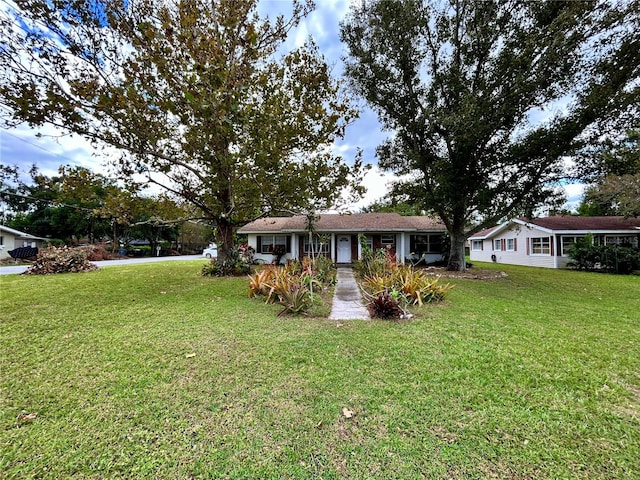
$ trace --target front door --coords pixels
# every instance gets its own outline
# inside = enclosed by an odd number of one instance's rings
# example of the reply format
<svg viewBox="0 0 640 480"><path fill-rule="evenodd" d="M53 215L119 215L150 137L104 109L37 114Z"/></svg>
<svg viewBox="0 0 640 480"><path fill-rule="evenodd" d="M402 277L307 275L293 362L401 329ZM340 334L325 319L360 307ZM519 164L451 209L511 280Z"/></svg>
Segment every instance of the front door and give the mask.
<svg viewBox="0 0 640 480"><path fill-rule="evenodd" d="M351 237L348 235L339 235L337 238L337 263L351 263Z"/></svg>

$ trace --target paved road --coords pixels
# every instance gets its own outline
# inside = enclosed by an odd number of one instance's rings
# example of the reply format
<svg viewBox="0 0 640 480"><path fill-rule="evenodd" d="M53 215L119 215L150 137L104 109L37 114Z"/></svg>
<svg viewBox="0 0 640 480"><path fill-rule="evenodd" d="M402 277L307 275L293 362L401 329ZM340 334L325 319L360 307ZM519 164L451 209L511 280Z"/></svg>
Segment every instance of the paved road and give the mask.
<svg viewBox="0 0 640 480"><path fill-rule="evenodd" d="M205 261L207 260L200 255L185 255L181 256L154 257L136 258L132 258L113 260L98 261L92 262L100 267L122 265L167 261L184 260L201 260ZM28 267L28 265L21 265L17 266L6 266L0 267L0 275L13 274L22 274Z"/></svg>

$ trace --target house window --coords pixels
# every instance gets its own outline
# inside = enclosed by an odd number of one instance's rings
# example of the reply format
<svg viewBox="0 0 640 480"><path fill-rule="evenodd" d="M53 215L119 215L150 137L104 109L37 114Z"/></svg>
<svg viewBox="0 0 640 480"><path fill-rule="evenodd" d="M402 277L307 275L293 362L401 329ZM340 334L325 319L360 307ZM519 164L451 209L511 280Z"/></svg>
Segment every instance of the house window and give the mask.
<svg viewBox="0 0 640 480"><path fill-rule="evenodd" d="M381 235L381 244L384 245L393 245L395 242L395 236L393 235Z"/></svg>
<svg viewBox="0 0 640 480"><path fill-rule="evenodd" d="M260 253L267 254L271 254L276 246L284 247L286 252L287 240L287 236L269 235L261 236L261 244Z"/></svg>
<svg viewBox="0 0 640 480"><path fill-rule="evenodd" d="M313 240L313 254L329 254L330 248L329 242L325 241L321 243L319 238L315 237ZM304 236L304 245L303 250L305 254L311 254L310 244L308 236Z"/></svg>
<svg viewBox="0 0 640 480"><path fill-rule="evenodd" d="M610 245L629 246L637 248L638 246L638 238L634 236L605 236L605 244Z"/></svg>
<svg viewBox="0 0 640 480"><path fill-rule="evenodd" d="M549 237L536 237L531 239L531 255L550 255L550 241Z"/></svg>
<svg viewBox="0 0 640 480"><path fill-rule="evenodd" d="M0 236L0 246L4 245L4 236Z"/></svg>
<svg viewBox="0 0 640 480"><path fill-rule="evenodd" d="M366 238L366 244L369 250L372 251L373 251L373 247L374 243L373 240L373 236L369 235L367 235Z"/></svg>
<svg viewBox="0 0 640 480"><path fill-rule="evenodd" d="M421 255L426 253L437 254L441 254L443 246L443 238L442 234L428 234L423 235L410 235L410 249L413 254Z"/></svg>
<svg viewBox="0 0 640 480"><path fill-rule="evenodd" d="M561 236L561 256L568 256L569 251L572 245L576 243L580 240L584 239L584 236Z"/></svg>
<svg viewBox="0 0 640 480"><path fill-rule="evenodd" d="M494 242L494 250L499 251L501 250L502 243L501 239L495 239Z"/></svg>
<svg viewBox="0 0 640 480"><path fill-rule="evenodd" d="M483 241L481 240L472 240L472 250L475 251L482 251L483 249Z"/></svg>
<svg viewBox="0 0 640 480"><path fill-rule="evenodd" d="M515 251L515 239L507 239L506 242L506 250L509 251Z"/></svg>

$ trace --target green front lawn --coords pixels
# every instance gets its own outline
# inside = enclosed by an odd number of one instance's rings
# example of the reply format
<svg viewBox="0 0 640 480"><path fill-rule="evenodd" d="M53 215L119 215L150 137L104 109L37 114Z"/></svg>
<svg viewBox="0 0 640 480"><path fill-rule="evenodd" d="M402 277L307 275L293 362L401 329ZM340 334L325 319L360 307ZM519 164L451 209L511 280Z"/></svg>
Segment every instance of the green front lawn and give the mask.
<svg viewBox="0 0 640 480"><path fill-rule="evenodd" d="M429 478L638 478L640 462L640 278L501 266L510 276L494 281L457 280L447 303L425 307L421 317L409 323L377 321L332 322L319 318L275 318L282 307L247 298L247 280L199 277L201 262L169 262L102 269L98 272L52 276L0 276L1 329L0 366L1 477L6 478ZM343 407L355 413L347 419Z"/></svg>

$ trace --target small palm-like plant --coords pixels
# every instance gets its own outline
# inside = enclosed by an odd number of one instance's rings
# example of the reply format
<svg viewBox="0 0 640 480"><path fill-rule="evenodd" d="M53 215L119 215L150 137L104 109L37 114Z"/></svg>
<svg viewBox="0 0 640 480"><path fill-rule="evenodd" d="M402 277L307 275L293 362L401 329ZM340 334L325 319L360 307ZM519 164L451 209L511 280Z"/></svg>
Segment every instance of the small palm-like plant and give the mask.
<svg viewBox="0 0 640 480"><path fill-rule="evenodd" d="M287 313L299 314L305 312L311 306L311 298L309 289L300 284L292 284L290 288L279 293L279 303L285 307L277 316L281 316Z"/></svg>
<svg viewBox="0 0 640 480"><path fill-rule="evenodd" d="M249 286L249 297L256 297L262 295L266 296L269 293L270 287L269 283L273 274L273 270L269 269L267 269L257 272L252 275L248 275L250 281Z"/></svg>

